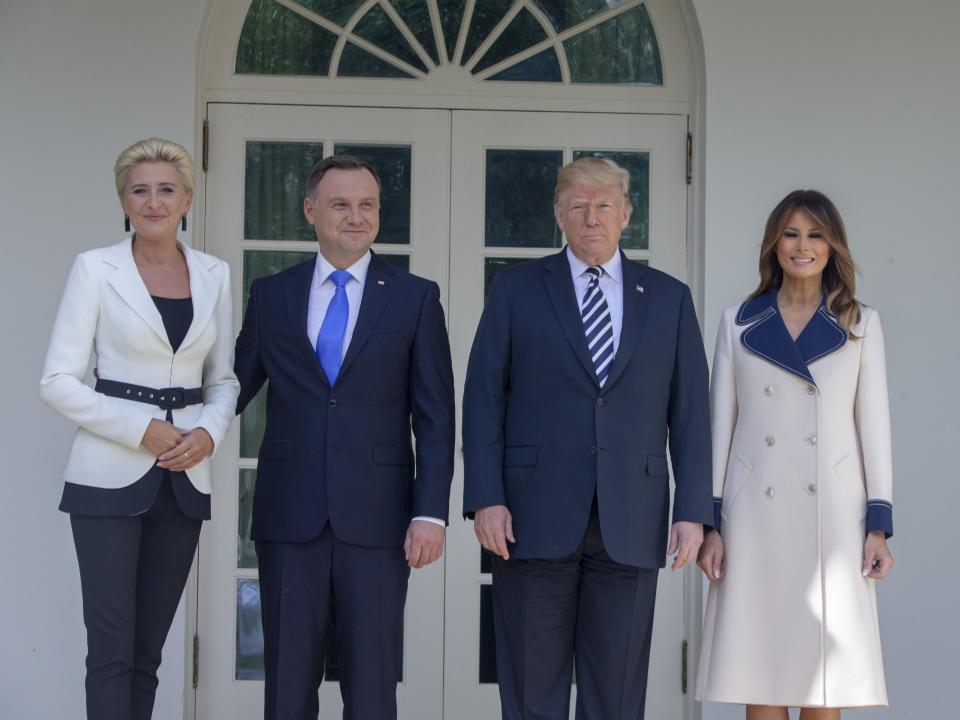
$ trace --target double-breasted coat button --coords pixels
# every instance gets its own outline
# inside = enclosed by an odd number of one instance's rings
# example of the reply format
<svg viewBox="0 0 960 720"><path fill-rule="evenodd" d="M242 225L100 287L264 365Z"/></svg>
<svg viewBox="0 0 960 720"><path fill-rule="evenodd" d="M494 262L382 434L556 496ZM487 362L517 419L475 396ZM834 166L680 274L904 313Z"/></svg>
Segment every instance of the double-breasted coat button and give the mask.
<svg viewBox="0 0 960 720"><path fill-rule="evenodd" d="M807 435L807 441L812 445L816 445L817 443L817 437L815 434L811 433Z"/></svg>
<svg viewBox="0 0 960 720"><path fill-rule="evenodd" d="M772 385L767 385L764 389L764 394L769 397L773 396L774 394L774 386Z"/></svg>
<svg viewBox="0 0 960 720"><path fill-rule="evenodd" d="M763 492L766 498L771 499L775 496L776 492L773 487L766 487Z"/></svg>
<svg viewBox="0 0 960 720"><path fill-rule="evenodd" d="M591 445L590 448L590 453L594 455L597 454L597 446L595 445Z"/></svg>
<svg viewBox="0 0 960 720"><path fill-rule="evenodd" d="M816 495L817 491L817 487L816 484L811 483L806 487L806 491L808 495L812 495L810 496Z"/></svg>
<svg viewBox="0 0 960 720"><path fill-rule="evenodd" d="M816 391L815 387L812 385L807 385L805 389L805 392L809 395L814 395Z"/></svg>
<svg viewBox="0 0 960 720"><path fill-rule="evenodd" d="M337 406L337 400L333 398L332 398L328 400L328 406L331 408L336 408Z"/></svg>
<svg viewBox="0 0 960 720"><path fill-rule="evenodd" d="M767 447L773 447L775 443L775 438L771 435L767 435L764 439L764 441Z"/></svg>
<svg viewBox="0 0 960 720"><path fill-rule="evenodd" d="M605 405L606 403L605 399L601 397L597 399L596 404L596 405L601 407Z"/></svg>

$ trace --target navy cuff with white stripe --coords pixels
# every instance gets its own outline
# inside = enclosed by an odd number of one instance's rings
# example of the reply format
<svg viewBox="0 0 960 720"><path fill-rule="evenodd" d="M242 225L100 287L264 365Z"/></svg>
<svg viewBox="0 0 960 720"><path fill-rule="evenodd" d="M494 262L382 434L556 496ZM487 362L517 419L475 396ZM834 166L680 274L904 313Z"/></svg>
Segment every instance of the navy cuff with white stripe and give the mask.
<svg viewBox="0 0 960 720"><path fill-rule="evenodd" d="M867 502L866 532L881 531L885 532L885 537L889 539L893 534L892 509L892 503L885 500L874 499Z"/></svg>

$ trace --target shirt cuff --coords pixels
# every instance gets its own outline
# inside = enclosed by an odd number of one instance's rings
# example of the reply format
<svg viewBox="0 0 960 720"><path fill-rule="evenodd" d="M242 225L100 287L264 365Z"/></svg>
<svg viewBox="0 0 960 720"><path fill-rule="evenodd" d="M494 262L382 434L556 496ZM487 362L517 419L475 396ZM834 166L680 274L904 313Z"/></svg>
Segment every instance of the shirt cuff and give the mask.
<svg viewBox="0 0 960 720"><path fill-rule="evenodd" d="M438 525L442 527L446 527L446 522L441 519L428 516L417 516L412 518L411 522L416 521L423 521L432 523Z"/></svg>

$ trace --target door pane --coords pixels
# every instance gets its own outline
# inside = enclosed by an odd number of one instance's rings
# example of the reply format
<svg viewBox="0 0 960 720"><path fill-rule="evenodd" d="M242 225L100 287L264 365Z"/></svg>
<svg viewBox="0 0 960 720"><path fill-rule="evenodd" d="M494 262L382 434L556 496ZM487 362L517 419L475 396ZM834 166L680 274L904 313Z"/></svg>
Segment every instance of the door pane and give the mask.
<svg viewBox="0 0 960 720"><path fill-rule="evenodd" d="M236 637L235 680L264 680L263 634L260 610L260 597L259 580L252 578L242 578L237 580L236 591Z"/></svg>
<svg viewBox="0 0 960 720"><path fill-rule="evenodd" d="M466 4L466 0L436 0L438 8L447 54L451 62L454 55Z"/></svg>
<svg viewBox="0 0 960 720"><path fill-rule="evenodd" d="M250 240L315 240L315 233L304 217L303 210L305 179L315 163L323 159L323 143L248 141L246 145L244 215L244 237Z"/></svg>
<svg viewBox="0 0 960 720"><path fill-rule="evenodd" d="M381 181L381 197L380 228L376 243L410 244L412 149L410 145L397 146L336 143L334 149L334 154L350 154L362 158L374 166Z"/></svg>
<svg viewBox="0 0 960 720"><path fill-rule="evenodd" d="M432 22L426 0L391 0L391 3L401 18L435 63L440 63L434 35Z"/></svg>
<svg viewBox="0 0 960 720"><path fill-rule="evenodd" d="M484 242L487 247L560 247L562 237L553 217L553 196L558 171L563 163L563 150L486 149Z"/></svg>
<svg viewBox="0 0 960 720"><path fill-rule="evenodd" d="M513 0L486 0L475 5L471 19L470 27L464 47L463 59L464 63L471 58L479 46L487 37L504 16L513 4Z"/></svg>
<svg viewBox="0 0 960 720"><path fill-rule="evenodd" d="M560 82L562 78L560 66L555 52L551 47L541 52L501 71L491 76L489 80L508 81Z"/></svg>
<svg viewBox="0 0 960 720"><path fill-rule="evenodd" d="M354 29L354 33L358 36L365 39L399 59L425 72L427 68L419 57L410 46L395 24L380 6L374 6L364 16Z"/></svg>
<svg viewBox="0 0 960 720"><path fill-rule="evenodd" d="M607 157L629 171L630 179L630 188L629 195L633 208L630 221L621 236L620 247L627 249L649 249L649 166L650 154L646 152L631 152L576 150L573 154L574 159L588 156Z"/></svg>
<svg viewBox="0 0 960 720"><path fill-rule="evenodd" d="M614 84L629 83L663 85L661 61L656 36L646 8L640 5L569 38L563 43L567 56L572 82Z"/></svg>
<svg viewBox="0 0 960 720"><path fill-rule="evenodd" d="M237 549L237 567L242 569L257 568L257 558L253 541L251 539L252 510L256 476L256 469L239 469L239 475Z"/></svg>
<svg viewBox="0 0 960 720"><path fill-rule="evenodd" d="M498 63L547 38L546 34L542 27L529 11L525 9L520 11L517 15L484 55L474 68L474 72L479 72ZM532 78L537 81L543 78Z"/></svg>
<svg viewBox="0 0 960 720"><path fill-rule="evenodd" d="M329 63L337 40L337 36L271 0L253 0L239 38L235 67L238 74L294 75L326 75L329 71Z"/></svg>
<svg viewBox="0 0 960 720"><path fill-rule="evenodd" d="M501 270L529 261L529 258L512 258L488 257L484 259L484 298L487 297L492 286L495 275Z"/></svg>

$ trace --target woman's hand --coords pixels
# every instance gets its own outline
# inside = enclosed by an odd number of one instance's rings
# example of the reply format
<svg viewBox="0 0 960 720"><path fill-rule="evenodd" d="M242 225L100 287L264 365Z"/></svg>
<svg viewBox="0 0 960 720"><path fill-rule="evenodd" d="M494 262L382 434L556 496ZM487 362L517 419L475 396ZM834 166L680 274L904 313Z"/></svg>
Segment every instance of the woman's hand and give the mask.
<svg viewBox="0 0 960 720"><path fill-rule="evenodd" d="M181 442L184 432L172 424L162 420L152 419L141 440L141 446L156 457L168 452L177 446Z"/></svg>
<svg viewBox="0 0 960 720"><path fill-rule="evenodd" d="M711 530L705 536L699 552L697 564L711 582L719 582L723 577L725 570L724 543L720 533L715 530Z"/></svg>
<svg viewBox="0 0 960 720"><path fill-rule="evenodd" d="M161 454L158 458L157 465L165 469L175 472L185 471L193 467L213 453L214 444L210 435L204 428L199 427L188 431L177 429L182 435L180 441L176 446Z"/></svg>
<svg viewBox="0 0 960 720"><path fill-rule="evenodd" d="M893 565L893 558L887 546L885 535L881 530L868 533L864 546L862 576L878 580L884 579Z"/></svg>

